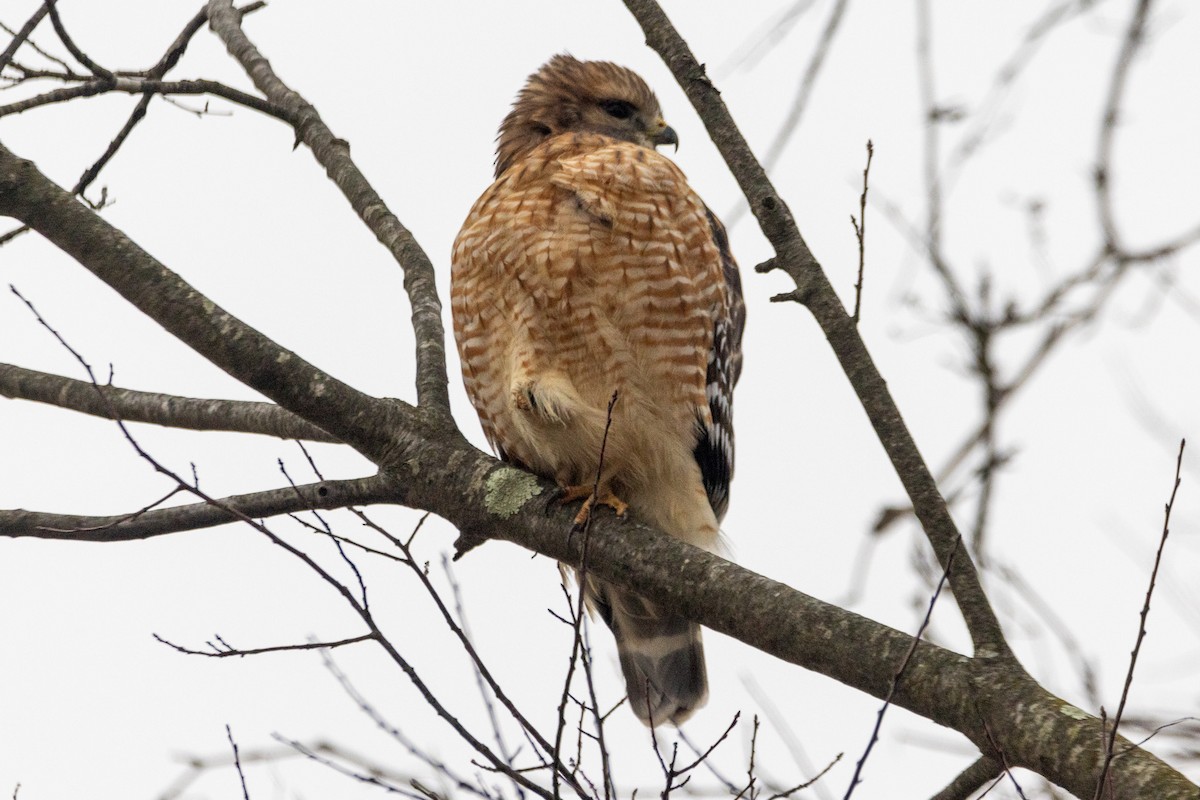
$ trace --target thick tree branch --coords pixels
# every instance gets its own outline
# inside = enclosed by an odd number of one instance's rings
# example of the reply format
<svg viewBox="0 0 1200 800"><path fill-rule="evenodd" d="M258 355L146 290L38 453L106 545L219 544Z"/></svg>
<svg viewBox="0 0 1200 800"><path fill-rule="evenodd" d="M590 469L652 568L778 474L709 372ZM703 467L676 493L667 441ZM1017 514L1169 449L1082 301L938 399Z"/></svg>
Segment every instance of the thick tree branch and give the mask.
<svg viewBox="0 0 1200 800"><path fill-rule="evenodd" d="M162 535L209 528L237 521L245 517L257 519L312 510L327 510L354 506L394 502L397 490L395 482L383 472L373 476L359 479L322 481L317 483L233 496L219 500L219 504L199 503L112 516L85 516L17 510L0 510L0 537L21 537L102 543L146 539Z"/></svg>
<svg viewBox="0 0 1200 800"><path fill-rule="evenodd" d="M595 577L633 590L696 621L782 659L820 673L881 699L887 696L892 676L914 641L911 636L803 594L791 588L658 533L632 520L622 523L606 515L595 522L587 541L588 571ZM969 658L926 643L919 643L891 702L963 733L985 754L994 754L998 744L1010 765L1027 767L1082 797L1094 787L1104 754L1100 720L1044 690L1015 662L999 659ZM480 454L472 462L460 461L453 471L462 477L454 507L430 507L465 531L482 531L575 566L582 562L583 536L567 537L573 510L558 508L553 488L511 468L490 469L491 460ZM1130 744L1130 750L1114 763L1115 800L1150 797L1195 800L1197 788L1158 758Z"/></svg>
<svg viewBox="0 0 1200 800"><path fill-rule="evenodd" d="M181 429L251 433L291 439L337 443L342 441L272 403L192 398L104 386L7 364L0 364L0 396L44 403L90 415L110 419L114 410L123 421L146 423Z"/></svg>
<svg viewBox="0 0 1200 800"><path fill-rule="evenodd" d="M233 8L231 0L210 0L207 9L212 29L224 42L231 55L241 64L256 86L272 103L294 114L297 139L307 145L329 176L350 202L354 210L382 244L387 247L404 272L404 284L412 309L412 320L417 346L416 356L417 398L421 407L449 416L449 404L444 332L433 267L429 259L410 232L389 209L350 157L348 142L335 137L311 104L281 81L264 57L242 31L240 14Z"/></svg>
<svg viewBox="0 0 1200 800"><path fill-rule="evenodd" d="M723 101L684 41L654 0L623 0L646 33L647 41L662 57L690 99L746 197L776 255L767 268L781 268L795 281L797 289L786 297L802 303L815 315L875 430L943 567L947 564L959 534L940 493L856 327L806 243L788 209L739 132ZM968 557L958 559L950 576L952 590L970 631L977 655L1008 659L1012 657L995 614L981 586L975 566Z"/></svg>

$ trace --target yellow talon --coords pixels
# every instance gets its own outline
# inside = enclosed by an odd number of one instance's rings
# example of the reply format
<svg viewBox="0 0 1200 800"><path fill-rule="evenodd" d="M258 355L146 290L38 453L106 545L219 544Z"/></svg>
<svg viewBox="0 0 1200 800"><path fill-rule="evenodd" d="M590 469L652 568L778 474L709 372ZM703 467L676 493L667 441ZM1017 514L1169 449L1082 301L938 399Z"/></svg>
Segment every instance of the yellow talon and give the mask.
<svg viewBox="0 0 1200 800"><path fill-rule="evenodd" d="M575 526L581 526L587 523L596 504L605 505L613 509L618 517L624 517L628 510L628 505L605 487L594 493L595 489L594 484L580 484L582 485L563 487L563 493L560 502L564 504L583 498L584 502L576 516L574 522Z"/></svg>

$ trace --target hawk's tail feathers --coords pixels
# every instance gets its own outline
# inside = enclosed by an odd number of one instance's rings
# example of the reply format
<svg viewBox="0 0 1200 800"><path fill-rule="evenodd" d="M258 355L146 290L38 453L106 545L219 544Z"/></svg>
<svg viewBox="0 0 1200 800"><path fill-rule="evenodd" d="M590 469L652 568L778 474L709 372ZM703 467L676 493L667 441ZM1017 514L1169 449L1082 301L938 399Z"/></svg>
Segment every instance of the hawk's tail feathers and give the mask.
<svg viewBox="0 0 1200 800"><path fill-rule="evenodd" d="M589 580L589 600L614 633L631 709L643 723L654 727L668 722L679 726L706 702L708 693L705 664L700 626L681 617L669 614L638 596Z"/></svg>

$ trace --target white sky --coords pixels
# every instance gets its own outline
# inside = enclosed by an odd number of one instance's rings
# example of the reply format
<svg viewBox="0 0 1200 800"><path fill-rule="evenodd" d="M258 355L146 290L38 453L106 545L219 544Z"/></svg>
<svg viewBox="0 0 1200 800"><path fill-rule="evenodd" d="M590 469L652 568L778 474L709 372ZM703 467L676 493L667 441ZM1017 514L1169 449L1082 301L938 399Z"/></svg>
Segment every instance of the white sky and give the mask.
<svg viewBox="0 0 1200 800"><path fill-rule="evenodd" d="M115 546L0 540L0 793L21 783L20 799L157 797L183 768L176 756L224 754L227 722L244 751L272 745L272 732L305 742L334 741L402 770L421 770L351 705L312 653L219 661L181 656L152 640L151 632L196 647L216 633L245 648L359 634L337 598L300 564L247 528L227 527ZM446 296L449 246L470 205L490 180L495 128L527 74L558 51L626 63L651 82L682 142L676 159L714 210L725 215L738 204L737 189L690 106L621 3L326 3L278 0L247 20L246 30L285 81L314 104L397 215L431 254ZM1122 284L1103 322L1064 346L1003 417L999 433L1016 457L999 481L990 552L1045 597L1098 669L1100 696L1111 714L1118 701L1181 435L1200 441L1196 250ZM215 99L203 119L160 101L98 182L115 202L103 215L216 302L337 377L373 394L412 398L412 340L400 272L284 125ZM800 307L768 305L786 278L752 273L770 249L746 217L731 229L750 304L745 373L737 398L738 473L725 529L740 564L837 603L850 587L854 558L879 508L900 498L899 485L820 333ZM998 293L1031 300L1056 277L1078 269L1099 244L1090 180L1101 102L1131 3L1109 1L1053 35L997 111L999 134L947 191L946 247L965 284L990 269ZM871 192L919 224L923 210L913 2L852 2L798 134L773 174L811 248L849 302L858 258L848 216L856 211L865 140L875 140ZM1200 18L1187 1L1157 5L1146 55L1134 68L1113 170L1119 223L1132 246L1155 244L1197 224L1200 118L1194 98ZM936 469L977 419L978 390L965 376L966 344L935 319L941 297L928 269L876 204L868 210L868 257L862 333L927 459ZM254 398L53 248L28 235L0 250L0 279L17 287L95 367L126 387L205 397ZM0 402L0 507L94 514L132 512L169 490L108 423L25 402ZM545 609L562 605L554 565L505 544L486 545L456 567L482 654L531 718L552 721L570 640ZM845 751L824 787L840 797L872 726L878 701L709 633L710 705L685 729L696 743L710 743L737 710L759 712L743 681L761 683L818 767ZM718 85L752 146L764 153L782 120L832 0L818 0L786 39L750 66L732 60L777 19L779 4L675 1L666 8ZM1186 473L1130 711L1200 717L1200 544L1195 466ZM937 97L977 113L997 70L1046 3L933 3ZM3 143L68 187L107 144L137 100L111 95L0 119ZM172 468L196 464L204 489L217 496L280 486L279 457L299 481L309 475L294 443L134 426L140 443ZM153 64L199 5L198 0L62 1L65 23L94 59L114 69ZM371 595L399 645L464 720L483 722L466 661L450 644L410 576L372 564ZM929 796L976 756L964 737L893 709L856 797ZM465 766L464 752L400 674L369 648L338 650L336 659L393 722L435 751ZM910 567L921 538L900 527L879 542L856 612L914 631L928 595ZM1026 667L1051 690L1087 706L1070 658L1020 599L999 585L993 595ZM0 361L82 378L77 366L7 291L0 298ZM372 791L295 760L249 770L251 797L366 796ZM657 771L644 728L620 711L610 726L619 786L654 787ZM202 31L171 78L207 77L248 89L250 84L213 35ZM770 724L758 739L763 772L789 785L804 778ZM1022 208L1034 197L1046 202L1049 267L1033 259ZM312 447L328 477L366 475L370 465L344 448ZM621 690L609 635L595 632L602 692L615 699ZM750 733L747 724L717 752L724 773L741 780ZM187 797L238 797L233 771L216 770L194 784ZM418 542L435 571L455 532L432 522ZM451 363L455 415L474 442L484 442ZM951 647L965 642L949 602L935 615L934 636ZM4 0L0 21L19 27L38 3ZM972 117L942 131L946 154L975 123ZM382 509L378 518L406 532L418 515ZM1031 340L1022 336L1001 351L1013 366ZM35 40L54 45L48 21ZM296 538L329 557L327 543Z"/></svg>

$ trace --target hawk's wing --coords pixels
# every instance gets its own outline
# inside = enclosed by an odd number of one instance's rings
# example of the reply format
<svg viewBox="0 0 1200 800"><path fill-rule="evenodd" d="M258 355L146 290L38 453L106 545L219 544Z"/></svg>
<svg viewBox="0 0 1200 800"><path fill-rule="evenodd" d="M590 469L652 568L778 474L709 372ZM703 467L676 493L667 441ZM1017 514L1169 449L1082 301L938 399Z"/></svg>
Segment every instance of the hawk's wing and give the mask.
<svg viewBox="0 0 1200 800"><path fill-rule="evenodd" d="M742 367L742 338L746 313L738 267L731 253L725 228L711 211L706 211L713 238L719 249L728 302L722 305L725 311L714 320L714 334L707 367L706 395L711 413L711 424L707 425L702 421L700 435L694 454L701 470L708 499L719 522L728 509L730 484L734 466L734 433L732 423L732 406L733 390L740 376Z"/></svg>

